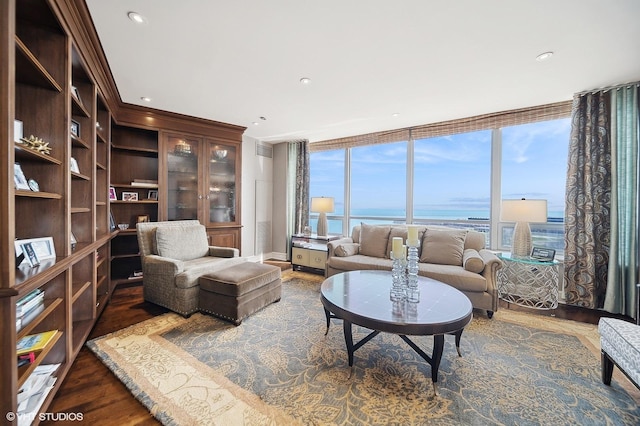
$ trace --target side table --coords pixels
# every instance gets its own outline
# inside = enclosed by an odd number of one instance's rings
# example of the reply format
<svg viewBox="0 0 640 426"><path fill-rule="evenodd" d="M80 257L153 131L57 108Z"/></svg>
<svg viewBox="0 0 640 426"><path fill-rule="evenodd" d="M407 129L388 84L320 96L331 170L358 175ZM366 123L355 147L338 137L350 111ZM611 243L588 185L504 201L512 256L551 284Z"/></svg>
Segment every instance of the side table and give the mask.
<svg viewBox="0 0 640 426"><path fill-rule="evenodd" d="M557 309L558 302L559 262L555 261L543 262L530 257L512 257L508 254L497 254L503 262L503 267L497 272L497 283L499 296L502 300L522 306L542 310Z"/></svg>
<svg viewBox="0 0 640 426"><path fill-rule="evenodd" d="M328 252L327 245L329 241L340 238L339 236L316 236L318 235L305 236L301 234L292 235L291 243L292 249L291 263L294 270L308 269L312 272L321 273L324 275Z"/></svg>

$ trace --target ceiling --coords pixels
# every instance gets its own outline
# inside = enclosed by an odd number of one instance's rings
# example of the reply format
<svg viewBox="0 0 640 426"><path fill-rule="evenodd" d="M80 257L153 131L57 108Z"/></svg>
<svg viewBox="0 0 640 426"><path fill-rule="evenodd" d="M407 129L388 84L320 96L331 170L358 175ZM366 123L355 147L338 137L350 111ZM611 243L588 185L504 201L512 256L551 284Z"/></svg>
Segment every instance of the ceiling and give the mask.
<svg viewBox="0 0 640 426"><path fill-rule="evenodd" d="M302 139L316 141L435 122L567 100L576 92L640 80L640 0L455 0L321 0L236 0L86 0L120 95L124 102L247 127L245 135L268 142ZM126 16L132 10L144 16L147 23L136 24ZM555 53L549 60L537 61L535 56L548 51ZM299 82L305 77L312 80L307 86Z"/></svg>

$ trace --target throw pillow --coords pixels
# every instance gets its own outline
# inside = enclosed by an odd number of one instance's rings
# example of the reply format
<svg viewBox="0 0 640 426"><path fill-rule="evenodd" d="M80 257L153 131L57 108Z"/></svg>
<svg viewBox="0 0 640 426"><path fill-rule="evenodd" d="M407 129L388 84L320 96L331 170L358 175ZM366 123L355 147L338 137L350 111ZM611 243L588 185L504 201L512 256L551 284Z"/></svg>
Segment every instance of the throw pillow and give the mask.
<svg viewBox="0 0 640 426"><path fill-rule="evenodd" d="M423 236L423 247L420 262L426 263L462 266L465 236L466 236L467 230L448 230L444 231L429 229L428 227Z"/></svg>
<svg viewBox="0 0 640 426"><path fill-rule="evenodd" d="M357 243L345 243L336 247L334 251L335 255L339 257L345 257L352 256L358 254L360 245Z"/></svg>
<svg viewBox="0 0 640 426"><path fill-rule="evenodd" d="M386 251L389 236L391 228L390 226L368 225L364 223L361 223L360 242L360 254L380 258L388 258L388 254Z"/></svg>
<svg viewBox="0 0 640 426"><path fill-rule="evenodd" d="M185 261L207 256L209 252L208 241L204 225L195 225L197 226L162 227L158 227L156 231L156 243L158 255L164 257Z"/></svg>
<svg viewBox="0 0 640 426"><path fill-rule="evenodd" d="M480 273L484 270L485 264L483 258L479 254L477 250L473 249L465 249L463 253L463 266L465 270L476 273Z"/></svg>

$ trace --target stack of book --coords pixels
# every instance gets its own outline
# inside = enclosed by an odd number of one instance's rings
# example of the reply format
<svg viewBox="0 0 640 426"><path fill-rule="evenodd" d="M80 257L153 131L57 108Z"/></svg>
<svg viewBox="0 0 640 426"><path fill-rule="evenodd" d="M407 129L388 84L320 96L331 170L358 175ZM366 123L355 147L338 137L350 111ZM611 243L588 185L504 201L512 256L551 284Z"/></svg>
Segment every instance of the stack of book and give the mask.
<svg viewBox="0 0 640 426"><path fill-rule="evenodd" d="M158 181L156 180L140 179L134 179L131 183L132 186L137 187L154 188L158 188Z"/></svg>
<svg viewBox="0 0 640 426"><path fill-rule="evenodd" d="M40 313L44 310L44 291L37 289L28 294L17 302L16 307L16 330L18 331L29 323Z"/></svg>

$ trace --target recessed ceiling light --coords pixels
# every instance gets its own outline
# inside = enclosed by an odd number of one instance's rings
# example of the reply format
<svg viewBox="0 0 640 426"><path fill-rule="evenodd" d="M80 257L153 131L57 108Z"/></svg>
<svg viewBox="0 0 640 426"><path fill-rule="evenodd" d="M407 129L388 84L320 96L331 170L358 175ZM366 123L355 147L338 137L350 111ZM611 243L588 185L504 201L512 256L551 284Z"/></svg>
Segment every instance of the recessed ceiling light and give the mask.
<svg viewBox="0 0 640 426"><path fill-rule="evenodd" d="M393 113L392 116L393 117L398 117L400 114L396 112L397 113Z"/></svg>
<svg viewBox="0 0 640 426"><path fill-rule="evenodd" d="M142 101L147 102L151 102L151 98L147 97L144 97L144 96L140 98Z"/></svg>
<svg viewBox="0 0 640 426"><path fill-rule="evenodd" d="M268 120L265 118L267 117L262 116L259 117L259 118L264 121Z"/></svg>
<svg viewBox="0 0 640 426"><path fill-rule="evenodd" d="M136 23L141 24L146 23L147 21L145 17L136 12L130 11L132 12L128 12L127 16L133 21Z"/></svg>
<svg viewBox="0 0 640 426"><path fill-rule="evenodd" d="M537 61L543 61L547 60L552 57L554 53L550 51L546 52L539 54L536 58Z"/></svg>
<svg viewBox="0 0 640 426"><path fill-rule="evenodd" d="M306 77L304 77L299 80L301 84L305 85L309 85L311 83L311 79Z"/></svg>
<svg viewBox="0 0 640 426"><path fill-rule="evenodd" d="M259 125L259 123L254 121L254 122L251 123L255 126Z"/></svg>

